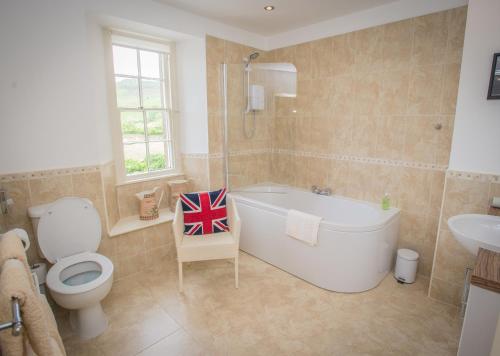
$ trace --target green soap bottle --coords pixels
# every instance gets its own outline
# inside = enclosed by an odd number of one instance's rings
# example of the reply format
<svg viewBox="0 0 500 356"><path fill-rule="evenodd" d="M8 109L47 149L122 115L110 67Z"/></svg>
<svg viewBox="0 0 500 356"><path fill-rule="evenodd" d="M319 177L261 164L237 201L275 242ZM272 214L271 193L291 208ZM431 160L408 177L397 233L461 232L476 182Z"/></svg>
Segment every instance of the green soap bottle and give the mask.
<svg viewBox="0 0 500 356"><path fill-rule="evenodd" d="M390 197L388 193L385 193L382 199L382 203L381 203L383 211L384 210L389 210L390 208Z"/></svg>

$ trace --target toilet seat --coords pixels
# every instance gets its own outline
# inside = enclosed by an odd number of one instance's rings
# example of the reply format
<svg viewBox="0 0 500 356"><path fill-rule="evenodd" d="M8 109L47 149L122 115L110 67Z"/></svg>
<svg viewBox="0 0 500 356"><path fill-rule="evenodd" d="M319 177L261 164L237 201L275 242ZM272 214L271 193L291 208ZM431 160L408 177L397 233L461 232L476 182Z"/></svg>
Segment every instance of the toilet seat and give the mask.
<svg viewBox="0 0 500 356"><path fill-rule="evenodd" d="M55 264L58 260L85 252L96 252L101 242L101 225L98 212L89 200L76 197L64 197L49 205L41 216L38 225L37 233L39 246L44 256L50 262Z"/></svg>
<svg viewBox="0 0 500 356"><path fill-rule="evenodd" d="M84 293L93 289L105 283L108 279L112 277L114 268L112 262L105 256L95 253L86 252L75 255L66 257L61 259L49 269L46 279L47 286L53 291L63 294L75 294ZM83 262L93 262L99 265L102 273L96 278L86 283L72 286L70 285L64 284L60 277L62 271L71 266Z"/></svg>

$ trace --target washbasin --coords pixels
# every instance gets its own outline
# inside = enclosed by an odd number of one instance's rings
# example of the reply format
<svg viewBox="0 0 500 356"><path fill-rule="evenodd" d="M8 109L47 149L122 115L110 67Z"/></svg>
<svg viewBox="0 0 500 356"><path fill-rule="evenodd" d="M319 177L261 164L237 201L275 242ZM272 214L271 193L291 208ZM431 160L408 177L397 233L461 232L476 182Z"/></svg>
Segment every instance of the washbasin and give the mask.
<svg viewBox="0 0 500 356"><path fill-rule="evenodd" d="M500 252L500 217L496 216L476 214L465 214L454 216L448 219L448 225L455 239L472 254L477 255L479 248L485 248L496 252Z"/></svg>

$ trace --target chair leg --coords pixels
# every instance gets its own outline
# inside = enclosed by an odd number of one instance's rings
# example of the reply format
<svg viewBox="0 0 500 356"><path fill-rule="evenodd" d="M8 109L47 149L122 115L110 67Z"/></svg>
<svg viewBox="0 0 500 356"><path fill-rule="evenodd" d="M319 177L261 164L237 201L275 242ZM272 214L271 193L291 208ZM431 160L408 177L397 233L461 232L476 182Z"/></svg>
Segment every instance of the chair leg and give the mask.
<svg viewBox="0 0 500 356"><path fill-rule="evenodd" d="M183 266L181 261L179 261L178 264L179 282L179 291L182 292L183 292Z"/></svg>
<svg viewBox="0 0 500 356"><path fill-rule="evenodd" d="M235 268L235 288L239 288L239 262L238 255L237 255L234 260Z"/></svg>

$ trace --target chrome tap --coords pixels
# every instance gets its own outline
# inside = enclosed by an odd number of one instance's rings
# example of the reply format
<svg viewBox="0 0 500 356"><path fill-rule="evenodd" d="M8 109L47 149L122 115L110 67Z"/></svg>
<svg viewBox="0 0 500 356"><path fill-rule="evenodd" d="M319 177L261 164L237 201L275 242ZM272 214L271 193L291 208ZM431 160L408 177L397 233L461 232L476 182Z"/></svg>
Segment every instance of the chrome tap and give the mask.
<svg viewBox="0 0 500 356"><path fill-rule="evenodd" d="M326 188L321 188L315 185L314 184L311 188L311 191L315 194L327 196L330 196L332 192L331 188L325 187Z"/></svg>
<svg viewBox="0 0 500 356"><path fill-rule="evenodd" d="M0 189L0 213L4 215L8 214L8 201L7 194L6 190L2 189Z"/></svg>

